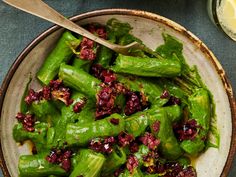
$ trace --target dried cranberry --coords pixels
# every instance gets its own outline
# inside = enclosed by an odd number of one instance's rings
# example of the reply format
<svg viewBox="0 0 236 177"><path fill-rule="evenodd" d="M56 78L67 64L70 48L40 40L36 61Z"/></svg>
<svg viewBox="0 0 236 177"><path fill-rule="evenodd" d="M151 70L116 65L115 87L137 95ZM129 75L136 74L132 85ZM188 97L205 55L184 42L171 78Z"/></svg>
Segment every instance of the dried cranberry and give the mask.
<svg viewBox="0 0 236 177"><path fill-rule="evenodd" d="M111 118L110 121L112 124L117 125L119 124L119 119L113 118Z"/></svg>
<svg viewBox="0 0 236 177"><path fill-rule="evenodd" d="M178 98L174 96L170 96L170 97L167 103L166 102L166 106L175 105L180 105L181 104L181 100Z"/></svg>
<svg viewBox="0 0 236 177"><path fill-rule="evenodd" d="M111 114L115 112L115 98L116 96L112 89L109 87L104 87L97 95L97 100L96 107L97 105L96 112L96 119L100 119Z"/></svg>
<svg viewBox="0 0 236 177"><path fill-rule="evenodd" d="M25 116L25 114L18 112L16 116L16 119L21 122L22 121L24 120Z"/></svg>
<svg viewBox="0 0 236 177"><path fill-rule="evenodd" d="M153 131L156 133L159 132L160 126L160 121L155 121L151 126Z"/></svg>
<svg viewBox="0 0 236 177"><path fill-rule="evenodd" d="M161 162L157 161L156 166L156 172L159 173L164 173L165 171L164 163L163 165Z"/></svg>
<svg viewBox="0 0 236 177"><path fill-rule="evenodd" d="M114 176L114 177L118 177L124 170L125 169L121 167L119 168L116 170L115 169Z"/></svg>
<svg viewBox="0 0 236 177"><path fill-rule="evenodd" d="M94 64L92 67L91 72L95 77L99 79L103 82L111 85L115 80L116 82L116 76L113 71L103 68L100 64Z"/></svg>
<svg viewBox="0 0 236 177"><path fill-rule="evenodd" d="M197 177L197 174L195 170L192 166L190 166L184 169L180 172L178 174L176 177Z"/></svg>
<svg viewBox="0 0 236 177"><path fill-rule="evenodd" d="M160 143L160 140L155 138L154 135L148 132L145 132L144 136L140 137L140 141L145 145L149 147L148 148L151 150L155 150Z"/></svg>
<svg viewBox="0 0 236 177"><path fill-rule="evenodd" d="M194 140L198 133L198 128L200 128L197 124L196 120L192 119L184 123L180 124L175 124L173 128L174 128L174 130L175 134L180 141L187 140Z"/></svg>
<svg viewBox="0 0 236 177"><path fill-rule="evenodd" d="M175 177L182 171L183 167L177 162L168 162L163 166L165 166L166 174L165 173L164 177Z"/></svg>
<svg viewBox="0 0 236 177"><path fill-rule="evenodd" d="M76 113L82 112L81 111L84 106L86 102L85 100L82 100L76 103L75 104L73 107L73 111Z"/></svg>
<svg viewBox="0 0 236 177"><path fill-rule="evenodd" d="M84 48L82 49L81 49L80 53L80 57L81 59L94 60L96 57L96 55L94 51L93 50L93 49Z"/></svg>
<svg viewBox="0 0 236 177"><path fill-rule="evenodd" d="M40 97L39 93L36 92L32 89L30 89L27 96L26 96L24 100L28 105L32 104L32 102L37 101L41 98Z"/></svg>
<svg viewBox="0 0 236 177"><path fill-rule="evenodd" d="M91 141L90 140L89 147L89 148L97 152L109 154L113 151L113 145L115 142L115 141L114 137L108 137L103 140L101 139L95 139Z"/></svg>
<svg viewBox="0 0 236 177"><path fill-rule="evenodd" d="M139 98L136 93L132 92L129 92L125 95L127 96L127 100L124 111L127 116L128 114L128 116L132 114L142 110L141 103Z"/></svg>
<svg viewBox="0 0 236 177"><path fill-rule="evenodd" d="M56 80L51 80L49 84L49 87L54 90L58 90L62 85L63 87L62 80L58 79Z"/></svg>
<svg viewBox="0 0 236 177"><path fill-rule="evenodd" d="M72 156L72 151L63 149L55 149L50 152L50 153L46 158L46 159L49 163L60 164L61 168L62 168L66 171L68 172L69 171L71 167L71 163L70 159Z"/></svg>
<svg viewBox="0 0 236 177"><path fill-rule="evenodd" d="M108 84L113 82L116 81L116 76L113 71L104 69L101 74L102 80L104 83L108 83Z"/></svg>
<svg viewBox="0 0 236 177"><path fill-rule="evenodd" d="M46 160L51 163L57 163L57 157L58 159L56 152L55 151L51 151L49 156L46 157Z"/></svg>
<svg viewBox="0 0 236 177"><path fill-rule="evenodd" d="M36 120L34 116L30 114L17 113L16 117L18 121L22 123L25 130L31 132L32 132L36 129L34 127Z"/></svg>
<svg viewBox="0 0 236 177"><path fill-rule="evenodd" d="M44 86L42 92L43 98L46 100L50 100L51 96L51 92L50 87L46 86Z"/></svg>
<svg viewBox="0 0 236 177"><path fill-rule="evenodd" d="M108 137L104 139L104 143L111 143L111 144L115 143L115 138L111 136L112 137Z"/></svg>
<svg viewBox="0 0 236 177"><path fill-rule="evenodd" d="M139 165L138 161L137 157L136 157L133 155L129 155L129 156L127 160L126 166L127 168L130 172L131 174L135 168L138 167L138 163Z"/></svg>
<svg viewBox="0 0 236 177"><path fill-rule="evenodd" d="M69 171L71 167L71 163L70 159L66 158L67 159L63 159L61 163L61 167L66 171L68 172Z"/></svg>
<svg viewBox="0 0 236 177"><path fill-rule="evenodd" d="M91 74L93 74L96 78L101 79L101 74L104 68L103 69L102 65L98 64L94 64L93 66L92 64L91 70Z"/></svg>
<svg viewBox="0 0 236 177"><path fill-rule="evenodd" d="M139 146L137 142L131 142L129 148L130 152L133 153L138 152L139 148Z"/></svg>
<svg viewBox="0 0 236 177"><path fill-rule="evenodd" d="M101 27L97 29L96 32L99 37L105 39L107 39L107 35L106 31L104 27Z"/></svg>
<svg viewBox="0 0 236 177"><path fill-rule="evenodd" d="M81 48L88 48L92 49L94 46L94 41L89 39L85 37L83 37L83 38L80 45L81 45Z"/></svg>
<svg viewBox="0 0 236 177"><path fill-rule="evenodd" d="M168 90L164 90L161 96L159 97L162 99L166 99L170 97L170 92L169 94Z"/></svg>
<svg viewBox="0 0 236 177"><path fill-rule="evenodd" d="M130 134L128 134L125 132L121 132L120 134L119 132L118 139L118 143L121 147L125 147L125 146L130 144L134 139L134 136Z"/></svg>
<svg viewBox="0 0 236 177"><path fill-rule="evenodd" d="M103 145L101 141L97 140L91 140L91 142L89 144L89 148L97 152L101 152L102 151L102 147Z"/></svg>

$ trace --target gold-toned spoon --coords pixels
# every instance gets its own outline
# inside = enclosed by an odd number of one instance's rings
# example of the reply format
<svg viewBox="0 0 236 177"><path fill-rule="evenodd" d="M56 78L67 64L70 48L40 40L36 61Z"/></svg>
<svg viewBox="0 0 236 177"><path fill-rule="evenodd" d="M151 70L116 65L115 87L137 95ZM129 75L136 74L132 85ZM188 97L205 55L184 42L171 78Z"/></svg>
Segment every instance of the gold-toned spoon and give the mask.
<svg viewBox="0 0 236 177"><path fill-rule="evenodd" d="M2 0L6 3L14 7L34 15L39 17L56 24L69 30L79 34L92 40L100 44L105 46L118 53L119 53L126 55L130 55L129 54L130 49L140 49L155 56L160 56L152 50L142 44L135 42L133 42L127 45L123 46L115 44L113 44L101 38L100 38L93 34L76 24L69 20L49 6L41 0Z"/></svg>

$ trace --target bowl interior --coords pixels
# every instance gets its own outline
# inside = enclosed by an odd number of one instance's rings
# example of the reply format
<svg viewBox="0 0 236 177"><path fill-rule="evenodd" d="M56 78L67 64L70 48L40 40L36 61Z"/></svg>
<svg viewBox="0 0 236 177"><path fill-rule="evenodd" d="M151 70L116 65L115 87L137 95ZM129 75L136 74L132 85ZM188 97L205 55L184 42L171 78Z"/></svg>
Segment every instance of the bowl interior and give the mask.
<svg viewBox="0 0 236 177"><path fill-rule="evenodd" d="M141 17L136 14L131 15L126 12L114 14L111 9L110 13L93 13L89 15L84 15L74 18L78 24L84 24L92 22L96 22L104 24L111 18L116 18L124 22L128 22L133 28L132 33L143 41L148 46L153 49L164 42L163 41L161 33L165 32L178 38L184 45L183 53L187 61L190 65L197 65L200 74L203 80L213 95L215 101L217 120L217 124L220 134L220 148L218 149L210 148L196 160L195 164L197 171L199 177L215 177L220 176L222 172L227 159L230 147L232 132L232 121L229 100L215 64L209 54L200 49L203 44L194 42L186 33L183 27L162 17L142 13ZM13 139L12 134L12 128L16 122L15 115L19 111L21 98L29 78L32 76L33 80L30 87L36 88L39 87L37 80L34 78L37 71L47 55L52 49L63 30L61 28L42 35L40 39L38 39L39 43L30 50L19 65L14 73L6 92L1 113L1 139L2 149L8 170L11 176L14 177L18 176L18 159L21 154L29 154L31 146L28 144L21 146L17 145Z"/></svg>

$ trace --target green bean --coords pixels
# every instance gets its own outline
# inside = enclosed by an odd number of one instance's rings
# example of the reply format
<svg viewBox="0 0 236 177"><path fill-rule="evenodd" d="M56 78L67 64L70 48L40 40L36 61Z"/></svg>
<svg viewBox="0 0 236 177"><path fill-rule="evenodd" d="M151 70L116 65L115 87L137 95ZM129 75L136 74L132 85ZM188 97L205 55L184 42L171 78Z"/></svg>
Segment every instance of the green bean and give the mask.
<svg viewBox="0 0 236 177"><path fill-rule="evenodd" d="M102 176L108 176L114 173L115 170L117 169L126 162L126 154L122 148L117 146L116 147L111 154L107 157L105 162L102 168L102 173L101 171Z"/></svg>
<svg viewBox="0 0 236 177"><path fill-rule="evenodd" d="M153 114L153 112L165 112L168 118L172 123L175 122L179 121L182 117L182 112L179 106L177 105L165 107L159 107L154 105L154 107L146 111L140 112L138 112L130 116L125 119L125 129L127 133L131 134L135 137L142 135L145 131L148 126L151 125L150 122L150 113Z"/></svg>
<svg viewBox="0 0 236 177"><path fill-rule="evenodd" d="M69 106L64 105L61 109L62 119L63 120L67 123L73 123L78 121L78 123L82 123L91 122L95 120L96 103L92 101L93 100L87 98L84 94L74 91L71 97L73 99L73 103ZM78 103L79 102L84 102L84 105L79 113L75 113L73 109L76 103Z"/></svg>
<svg viewBox="0 0 236 177"><path fill-rule="evenodd" d="M173 131L171 122L166 112L162 109L158 109L154 110L149 110L150 116L150 126L156 121L159 121L160 123L160 128L158 132L155 132L152 127L152 125L151 128L151 130L156 137L160 139L161 143L160 144L160 151L163 156L168 159L173 160L174 160L181 156L183 152L182 151L178 142L175 136Z"/></svg>
<svg viewBox="0 0 236 177"><path fill-rule="evenodd" d="M37 78L44 84L46 85L49 84L50 80L54 79L54 77L58 74L59 68L61 63L66 62L68 62L71 57L72 57L73 53L72 47L74 49L76 49L78 47L81 41L73 36L70 31L65 31L67 32L64 32L54 48L45 60L42 66L38 72L37 74Z"/></svg>
<svg viewBox="0 0 236 177"><path fill-rule="evenodd" d="M164 90L161 85L155 84L152 80L148 78L144 78L121 75L122 74L117 74L117 80L122 83L131 90L133 91L137 91L144 94L149 102L156 105L162 106L169 100L167 99L161 99L160 97L162 94Z"/></svg>
<svg viewBox="0 0 236 177"><path fill-rule="evenodd" d="M46 142L46 138L48 126L46 123L38 123L34 126L35 130L36 131L30 132L26 131L21 123L19 123L15 125L13 129L13 136L14 140L18 142L22 142L26 140L33 140L31 141L35 144L36 148L39 152L45 149Z"/></svg>
<svg viewBox="0 0 236 177"><path fill-rule="evenodd" d="M74 169L70 175L69 177L76 177L80 176L87 177L98 177L100 174L100 172L105 161L106 160L104 156L103 155L99 153L95 153L94 151L87 149L82 149L84 150L80 150L78 165L74 167Z"/></svg>
<svg viewBox="0 0 236 177"><path fill-rule="evenodd" d="M51 125L55 125L58 120L61 117L60 114L54 106L52 102L45 100L41 100L37 102L33 102L29 108L32 113L38 118L36 119L42 122L46 122L50 124Z"/></svg>
<svg viewBox="0 0 236 177"><path fill-rule="evenodd" d="M98 51L96 62L97 63L101 65L105 68L108 68L111 62L112 57L114 53L112 50L104 46L100 46L99 50Z"/></svg>
<svg viewBox="0 0 236 177"><path fill-rule="evenodd" d="M43 177L51 175L62 176L66 176L66 171L59 166L59 165L51 163L48 162L45 157L48 155L45 153L41 153L43 154L31 155L21 155L19 161L19 168L20 176L23 177Z"/></svg>
<svg viewBox="0 0 236 177"><path fill-rule="evenodd" d="M62 79L64 84L75 89L75 90L79 91L83 93L89 97L95 99L95 97L97 93L100 89L100 86L99 86L101 82L97 79L86 72L80 69L76 69L75 67L64 64L63 63L60 67L59 74L59 78Z"/></svg>
<svg viewBox="0 0 236 177"><path fill-rule="evenodd" d="M73 65L75 68L82 69L87 72L89 72L91 64L92 64L92 61L84 59L79 58L75 58L73 61L72 67Z"/></svg>
<svg viewBox="0 0 236 177"><path fill-rule="evenodd" d="M124 131L124 121L122 117L118 114L112 114L107 118L100 120L95 121L95 122L80 124L68 124L66 128L66 141L69 145L73 145L84 146L91 140L94 138L99 137L112 136L116 136L122 131ZM119 120L119 124L117 125L112 124L110 121L113 117Z"/></svg>
<svg viewBox="0 0 236 177"><path fill-rule="evenodd" d="M171 123L179 122L182 118L183 112L180 106L176 105L172 105L174 106L169 106L163 107L163 108L167 114L168 119L172 122Z"/></svg>
<svg viewBox="0 0 236 177"><path fill-rule="evenodd" d="M205 140L207 136L209 131L211 114L211 107L209 95L207 90L203 89L197 89L189 98L189 105L190 119L192 119L196 120L198 126L199 125L200 126L198 134L195 138L194 140L184 140L181 144L181 148L187 153L192 155L196 155L200 152L205 148L205 143L204 138Z"/></svg>
<svg viewBox="0 0 236 177"><path fill-rule="evenodd" d="M115 65L111 67L112 70L119 73L124 73L148 77L173 77L177 76L181 74L181 65L179 61L171 60L167 59L149 58L142 58L138 57L126 56L119 54L119 55L116 59Z"/></svg>
<svg viewBox="0 0 236 177"><path fill-rule="evenodd" d="M131 134L135 137L139 136L144 133L146 129L149 125L149 115L147 113L143 112L138 112L134 114L125 119L125 131L130 134Z"/></svg>
<svg viewBox="0 0 236 177"><path fill-rule="evenodd" d="M68 106L64 105L61 109L61 117L57 122L55 126L48 131L48 138L47 136L48 142L48 146L51 147L62 147L65 142L65 136L66 130L65 128L68 123L73 123L78 122L79 124L89 122L91 122L95 120L95 103L90 100L86 100L88 99L82 94L77 92L73 92L72 96L73 102L72 104ZM75 113L73 110L74 105L78 102L82 102L81 101L86 103L82 109L79 113Z"/></svg>

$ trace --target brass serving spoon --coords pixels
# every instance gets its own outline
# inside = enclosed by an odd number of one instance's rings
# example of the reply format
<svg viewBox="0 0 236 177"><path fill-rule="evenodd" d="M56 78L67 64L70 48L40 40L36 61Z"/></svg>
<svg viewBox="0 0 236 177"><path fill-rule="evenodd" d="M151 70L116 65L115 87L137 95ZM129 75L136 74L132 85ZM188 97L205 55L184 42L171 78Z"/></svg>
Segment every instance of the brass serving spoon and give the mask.
<svg viewBox="0 0 236 177"><path fill-rule="evenodd" d="M151 49L137 42L133 42L127 45L123 46L115 44L113 44L104 39L100 38L81 27L68 19L49 6L41 0L4 0L2 1L14 7L34 15L39 17L56 24L69 30L79 34L92 40L100 44L105 46L110 49L118 53L124 54L125 55L129 55L130 48L131 49L140 49L155 56L160 56Z"/></svg>

